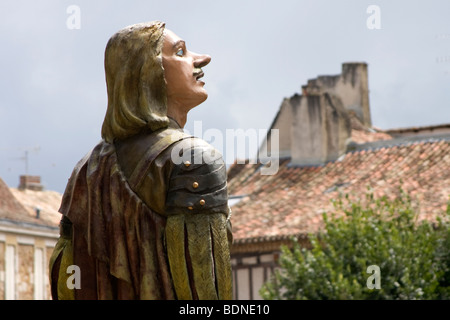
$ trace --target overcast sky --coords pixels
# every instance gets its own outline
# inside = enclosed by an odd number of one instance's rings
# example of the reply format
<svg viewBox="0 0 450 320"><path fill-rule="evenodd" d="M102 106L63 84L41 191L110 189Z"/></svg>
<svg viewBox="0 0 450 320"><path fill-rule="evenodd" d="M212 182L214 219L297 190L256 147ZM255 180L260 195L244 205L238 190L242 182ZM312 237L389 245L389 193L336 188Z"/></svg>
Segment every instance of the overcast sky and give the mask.
<svg viewBox="0 0 450 320"><path fill-rule="evenodd" d="M107 104L103 60L105 47L110 36L120 29L134 23L157 20L166 22L166 26L186 41L189 50L212 55L212 61L204 70L209 99L190 113L186 127L192 134L194 120L202 121L203 132L213 127L223 132L227 129L268 129L283 99L299 92L301 85L318 76L339 74L343 62L359 61L368 62L371 112L373 125L384 129L450 123L450 0L408 1L321 0L269 1L230 0L224 1L132 1L41 0L37 1L1 0L0 5L0 89L0 176L10 187L17 187L20 175L25 173L24 151L29 151L28 174L41 175L45 189L63 192L74 165L100 140L100 132ZM373 15L366 11L371 4L380 8L380 29L369 29L366 22ZM72 11L66 11L72 5L79 7L79 28L70 29L67 25L77 28Z"/></svg>

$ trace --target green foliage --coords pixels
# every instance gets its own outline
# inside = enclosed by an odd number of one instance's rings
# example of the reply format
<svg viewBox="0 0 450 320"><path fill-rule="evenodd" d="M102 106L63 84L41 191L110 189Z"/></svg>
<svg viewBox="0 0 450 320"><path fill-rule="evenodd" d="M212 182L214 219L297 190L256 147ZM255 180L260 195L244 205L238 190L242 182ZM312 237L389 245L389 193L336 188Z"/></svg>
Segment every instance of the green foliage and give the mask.
<svg viewBox="0 0 450 320"><path fill-rule="evenodd" d="M376 200L370 192L366 196L365 204L350 201L348 196L334 201L335 212L330 215L324 213L325 231L316 235L310 235L311 249L302 248L294 240L292 250L283 245L279 261L280 267L275 273L273 278L262 287L259 294L266 299L450 299L450 231L448 219L439 219L435 225L428 221L418 221L417 210L414 210L410 197L401 191L398 199L390 200L386 197ZM369 289L367 283L372 273L366 273L369 265L380 266L380 289ZM442 213L446 218L450 217L450 201L446 212Z"/></svg>

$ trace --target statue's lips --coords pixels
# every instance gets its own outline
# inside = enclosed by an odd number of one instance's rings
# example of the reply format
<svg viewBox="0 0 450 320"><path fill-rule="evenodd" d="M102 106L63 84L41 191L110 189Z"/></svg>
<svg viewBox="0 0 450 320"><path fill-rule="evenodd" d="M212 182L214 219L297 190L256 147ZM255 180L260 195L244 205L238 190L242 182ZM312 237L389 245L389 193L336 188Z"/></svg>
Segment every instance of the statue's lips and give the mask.
<svg viewBox="0 0 450 320"><path fill-rule="evenodd" d="M202 72L194 73L194 75L197 81L203 77L204 77L204 73L201 71Z"/></svg>

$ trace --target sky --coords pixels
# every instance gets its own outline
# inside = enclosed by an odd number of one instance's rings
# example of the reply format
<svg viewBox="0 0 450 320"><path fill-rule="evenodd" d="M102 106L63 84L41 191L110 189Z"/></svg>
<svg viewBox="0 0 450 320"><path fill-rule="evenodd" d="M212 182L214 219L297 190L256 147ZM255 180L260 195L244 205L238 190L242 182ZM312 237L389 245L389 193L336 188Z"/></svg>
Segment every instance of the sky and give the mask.
<svg viewBox="0 0 450 320"><path fill-rule="evenodd" d="M11 187L17 187L21 174L40 175L45 188L62 193L75 164L101 140L100 134L107 103L104 69L104 51L107 41L116 31L135 23L157 20L165 22L167 27L186 41L188 50L212 56L212 62L204 68L208 99L189 113L186 130L193 133L200 123L203 134L212 129L221 131L242 129L268 130L284 98L295 95L307 81L320 75L340 74L343 62L364 62L368 63L371 114L373 125L382 129L435 125L450 123L450 0L409 1L361 0L280 0L276 1L232 0L223 1L131 0L124 1L2 0L0 7L0 177ZM221 149L228 164L235 158L251 156L256 150L228 153ZM375 4L379 11L367 10Z"/></svg>

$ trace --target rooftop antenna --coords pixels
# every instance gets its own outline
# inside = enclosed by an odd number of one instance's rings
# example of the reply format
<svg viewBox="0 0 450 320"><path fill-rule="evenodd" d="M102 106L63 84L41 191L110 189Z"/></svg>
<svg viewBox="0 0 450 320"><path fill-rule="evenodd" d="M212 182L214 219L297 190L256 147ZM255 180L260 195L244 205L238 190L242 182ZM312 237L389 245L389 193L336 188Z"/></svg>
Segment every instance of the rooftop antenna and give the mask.
<svg viewBox="0 0 450 320"><path fill-rule="evenodd" d="M40 146L35 146L37 147L26 148L21 150L24 150L24 156L15 159L22 160L25 162L25 175L28 176L29 172L29 154L30 152L34 152L36 153L40 151Z"/></svg>

